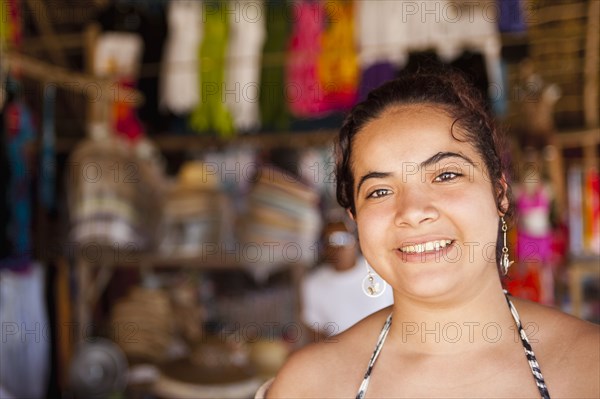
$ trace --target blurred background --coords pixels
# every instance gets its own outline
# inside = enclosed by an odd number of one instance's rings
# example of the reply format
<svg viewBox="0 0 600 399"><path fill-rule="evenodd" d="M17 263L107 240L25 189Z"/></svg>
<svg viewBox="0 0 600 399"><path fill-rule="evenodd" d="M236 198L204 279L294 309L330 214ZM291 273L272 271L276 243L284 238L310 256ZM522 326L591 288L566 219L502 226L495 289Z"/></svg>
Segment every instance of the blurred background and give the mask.
<svg viewBox="0 0 600 399"><path fill-rule="evenodd" d="M600 322L599 38L600 2L596 0L433 0L429 1L255 0L188 1L180 0L2 0L0 14L0 397L250 398L261 383L274 375L290 352L311 342L330 339L363 316L391 303L391 292L373 301L360 290L369 267L359 253L354 226L336 202L332 142L346 112L372 89L405 71L441 68L459 68L481 90L507 138L504 156L510 160L516 212L509 231L511 257L517 260L503 282L513 294L556 307L596 323Z"/></svg>

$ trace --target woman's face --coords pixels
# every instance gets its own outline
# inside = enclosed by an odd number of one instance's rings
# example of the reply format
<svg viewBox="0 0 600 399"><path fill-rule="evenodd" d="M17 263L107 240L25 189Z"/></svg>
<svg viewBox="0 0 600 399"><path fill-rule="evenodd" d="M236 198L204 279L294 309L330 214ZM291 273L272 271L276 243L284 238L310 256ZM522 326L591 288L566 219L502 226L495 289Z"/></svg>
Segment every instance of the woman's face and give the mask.
<svg viewBox="0 0 600 399"><path fill-rule="evenodd" d="M352 170L355 182L354 195L360 246L365 257L378 273L397 291L410 296L424 298L441 298L480 286L485 278L496 278L495 253L499 217L490 181L483 161L470 143L456 140L451 133L452 119L438 107L426 105L412 105L389 108L381 116L365 125L355 138L353 144ZM460 132L455 128L454 136L462 140Z"/></svg>

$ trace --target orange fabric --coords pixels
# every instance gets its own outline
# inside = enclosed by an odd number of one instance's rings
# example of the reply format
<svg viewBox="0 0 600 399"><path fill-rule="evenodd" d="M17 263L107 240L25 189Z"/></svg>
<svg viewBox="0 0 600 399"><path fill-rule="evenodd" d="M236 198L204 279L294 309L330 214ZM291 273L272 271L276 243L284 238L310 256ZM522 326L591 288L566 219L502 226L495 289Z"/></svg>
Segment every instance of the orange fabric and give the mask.
<svg viewBox="0 0 600 399"><path fill-rule="evenodd" d="M356 101L360 71L358 63L358 56L355 43L354 20L354 2L335 0L326 2L325 10L328 20L328 26L322 36L320 54L318 60L318 79L324 91L325 101L336 109L350 109Z"/></svg>

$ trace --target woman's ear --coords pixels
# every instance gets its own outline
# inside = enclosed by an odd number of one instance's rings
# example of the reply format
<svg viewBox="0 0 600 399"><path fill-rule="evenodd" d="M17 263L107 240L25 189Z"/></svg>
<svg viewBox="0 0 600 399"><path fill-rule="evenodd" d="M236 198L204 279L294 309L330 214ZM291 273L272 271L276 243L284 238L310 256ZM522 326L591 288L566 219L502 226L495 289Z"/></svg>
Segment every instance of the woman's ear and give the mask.
<svg viewBox="0 0 600 399"><path fill-rule="evenodd" d="M347 207L346 211L348 216L352 221L356 223L356 221L354 215L349 207L348 209Z"/></svg>
<svg viewBox="0 0 600 399"><path fill-rule="evenodd" d="M506 178L506 177L503 173L501 178L500 183L502 187L502 195L499 202L500 207L499 212L499 216L504 216L508 210L510 205L509 203L508 192L508 184Z"/></svg>

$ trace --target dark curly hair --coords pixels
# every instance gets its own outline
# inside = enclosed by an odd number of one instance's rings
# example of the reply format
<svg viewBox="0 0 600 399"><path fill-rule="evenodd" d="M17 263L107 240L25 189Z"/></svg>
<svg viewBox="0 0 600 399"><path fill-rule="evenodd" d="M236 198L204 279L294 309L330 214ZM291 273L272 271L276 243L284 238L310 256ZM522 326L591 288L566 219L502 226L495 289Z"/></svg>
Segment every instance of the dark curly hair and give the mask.
<svg viewBox="0 0 600 399"><path fill-rule="evenodd" d="M393 80L370 92L366 100L356 105L347 116L344 121L335 144L336 176L336 194L338 203L355 216L354 190L355 183L351 168L353 139L368 122L375 119L391 107L402 105L430 105L442 108L453 120L452 129L456 126L461 129L466 141L472 144L484 161L490 179L498 210L508 218L512 212L510 187L503 184L503 176L509 176L505 163L500 154L503 144L490 112L480 91L468 82L464 76L455 71L426 72L407 73L397 79ZM509 200L508 205L503 207L502 201L505 195Z"/></svg>

